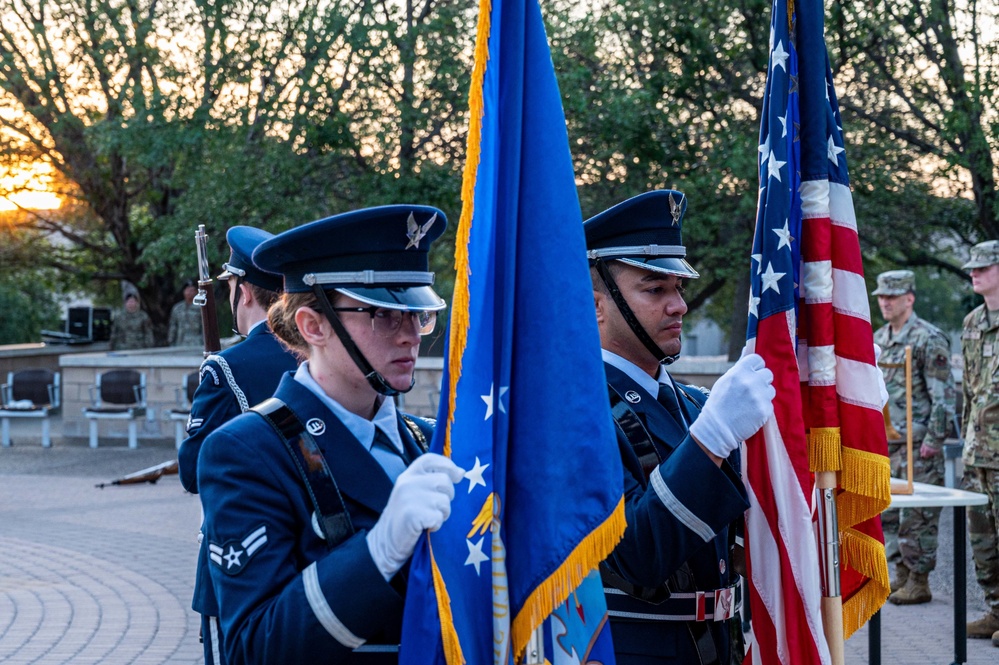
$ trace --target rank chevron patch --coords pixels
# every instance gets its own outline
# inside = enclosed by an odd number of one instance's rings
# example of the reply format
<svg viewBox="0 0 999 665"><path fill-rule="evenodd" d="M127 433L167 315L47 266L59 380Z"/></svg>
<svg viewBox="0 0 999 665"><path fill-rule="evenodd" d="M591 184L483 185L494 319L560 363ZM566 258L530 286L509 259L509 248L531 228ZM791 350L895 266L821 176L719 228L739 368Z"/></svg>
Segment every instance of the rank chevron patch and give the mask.
<svg viewBox="0 0 999 665"><path fill-rule="evenodd" d="M229 575L237 575L243 571L251 558L267 541L266 526L261 526L241 540L231 540L221 544L209 542L209 554L211 561L215 564L225 573Z"/></svg>

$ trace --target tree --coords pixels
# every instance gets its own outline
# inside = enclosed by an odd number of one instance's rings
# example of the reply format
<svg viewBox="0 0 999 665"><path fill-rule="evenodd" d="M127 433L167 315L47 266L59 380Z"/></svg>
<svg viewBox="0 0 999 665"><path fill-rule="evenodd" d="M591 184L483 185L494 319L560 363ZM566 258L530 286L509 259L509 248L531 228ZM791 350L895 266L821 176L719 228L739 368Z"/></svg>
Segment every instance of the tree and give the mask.
<svg viewBox="0 0 999 665"><path fill-rule="evenodd" d="M346 209L411 198L457 211L461 114L469 67L464 54L473 34L469 3L300 0L252 3L224 0L184 0L168 3L144 0L0 0L0 159L7 168L40 162L51 166L70 213L39 214L30 222L34 228L64 237L82 258L58 267L76 272L80 279L107 283L125 279L137 285L161 338L181 281L194 273L193 230L200 221L211 228L218 259L224 258L224 228L237 223L257 225L275 231Z"/></svg>
<svg viewBox="0 0 999 665"><path fill-rule="evenodd" d="M731 329L732 347L741 347L746 323L749 259L756 208L759 114L766 69L770 3L762 0L734 3L718 0L688 4L651 0L636 2L617 0L588 7L585 13L567 7L551 16L553 55L559 73L585 216L646 190L670 187L686 192L689 203L683 231L689 257L703 277L688 284L688 303L692 311L713 300L724 327Z"/></svg>
<svg viewBox="0 0 999 665"><path fill-rule="evenodd" d="M859 211L865 214L864 238L896 264L934 266L962 274L954 262L941 259L938 247L963 246L999 236L999 197L995 156L999 150L999 126L995 115L999 94L999 8L995 3L959 0L916 0L904 3L878 2L872 3L834 2L827 30L844 115L849 118L849 142L860 149L851 152Z"/></svg>

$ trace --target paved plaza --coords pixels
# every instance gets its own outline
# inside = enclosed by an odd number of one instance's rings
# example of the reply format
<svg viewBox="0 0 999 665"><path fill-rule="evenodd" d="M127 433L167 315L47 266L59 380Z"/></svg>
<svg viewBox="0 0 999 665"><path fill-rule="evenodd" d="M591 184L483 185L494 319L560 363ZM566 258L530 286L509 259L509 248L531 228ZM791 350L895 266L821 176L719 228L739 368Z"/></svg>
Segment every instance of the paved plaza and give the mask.
<svg viewBox="0 0 999 665"><path fill-rule="evenodd" d="M42 449L30 430L14 429L14 447L0 449L0 663L7 665L45 664L194 664L203 662L196 615L190 609L200 516L199 499L183 490L176 475L162 477L157 483L96 488L96 484L169 460L175 453L172 444L141 444L138 450L128 450L123 440L104 443L97 450L56 440L52 449ZM903 608L886 605L882 613L882 663L949 663L953 662L952 543L952 511L945 508L941 522L940 563L930 578L934 599L930 604ZM993 665L999 662L999 649L982 640L968 640L968 664ZM846 662L852 665L868 663L868 636L866 626L846 643ZM979 617L985 608L968 555L968 618Z"/></svg>

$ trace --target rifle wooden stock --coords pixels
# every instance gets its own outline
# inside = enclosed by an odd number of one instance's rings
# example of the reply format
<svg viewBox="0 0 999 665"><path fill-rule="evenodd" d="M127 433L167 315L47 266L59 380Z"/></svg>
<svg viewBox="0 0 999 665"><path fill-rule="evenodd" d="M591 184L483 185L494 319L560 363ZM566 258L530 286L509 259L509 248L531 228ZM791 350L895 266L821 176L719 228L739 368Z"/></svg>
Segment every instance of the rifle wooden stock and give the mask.
<svg viewBox="0 0 999 665"><path fill-rule="evenodd" d="M198 285L199 291L194 300L195 304L201 307L201 311L204 347L204 356L206 357L221 350L220 337L218 326L216 306L213 281L210 275L207 257L207 235L204 224L198 226L195 235L199 275Z"/></svg>
<svg viewBox="0 0 999 665"><path fill-rule="evenodd" d="M199 289L203 289L205 294L205 304L201 306L201 311L204 345L204 356L206 357L221 350L220 336L219 332L216 309L216 304L212 282L210 280L206 285L199 280Z"/></svg>
<svg viewBox="0 0 999 665"><path fill-rule="evenodd" d="M106 483L100 483L95 486L102 489L109 485L123 485L145 483L147 482L153 484L164 475L169 475L178 473L179 465L177 460L169 460L169 461L132 473Z"/></svg>

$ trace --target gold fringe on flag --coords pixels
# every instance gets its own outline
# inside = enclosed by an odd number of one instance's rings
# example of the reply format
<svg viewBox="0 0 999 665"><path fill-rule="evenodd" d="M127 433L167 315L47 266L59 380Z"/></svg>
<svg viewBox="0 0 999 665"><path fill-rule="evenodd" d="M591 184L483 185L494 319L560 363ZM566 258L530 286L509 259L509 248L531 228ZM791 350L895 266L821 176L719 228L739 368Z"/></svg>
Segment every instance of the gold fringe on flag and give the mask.
<svg viewBox="0 0 999 665"><path fill-rule="evenodd" d="M808 435L809 470L815 473L819 472L838 471L842 468L841 440L840 428L836 427L817 428L810 428Z"/></svg>
<svg viewBox="0 0 999 665"><path fill-rule="evenodd" d="M869 579L860 590L844 601L843 609L844 623L844 636L846 640L870 619L884 604L890 592L889 574L883 544L867 535L852 529L841 530L841 555L844 565L856 570Z"/></svg>
<svg viewBox="0 0 999 665"><path fill-rule="evenodd" d="M844 446L843 453L844 466L838 483L843 491L838 497L837 509L841 531L867 520L884 511L890 503L890 460L882 455Z"/></svg>
<svg viewBox="0 0 999 665"><path fill-rule="evenodd" d="M533 633L546 617L565 601L591 571L612 552L623 536L626 525L623 496L609 517L580 542L560 566L545 580L536 587L513 620L511 627L511 647L519 662Z"/></svg>
<svg viewBox="0 0 999 665"><path fill-rule="evenodd" d="M449 595L444 581L434 557L431 540L427 540L430 551L432 575L440 620L443 651L448 665L464 665L466 662L463 655L459 639L454 624Z"/></svg>
<svg viewBox="0 0 999 665"><path fill-rule="evenodd" d="M474 196L478 165L480 160L482 119L484 111L483 85L488 55L488 42L490 30L491 0L480 0L479 17L469 98L469 130L463 174L461 195L463 204L456 238L455 261L456 277L452 302L449 338L449 403L443 454L451 457L451 430L456 406L457 384L461 374L463 352L466 346L469 326L469 307L470 299L468 282L470 274L468 251L471 225L474 209Z"/></svg>
<svg viewBox="0 0 999 665"><path fill-rule="evenodd" d="M885 456L842 445L840 427L814 428L809 431L809 464L812 471L838 471L837 513L841 545L840 552L843 565L857 571L870 580L843 603L843 632L846 640L870 619L883 605L890 591L889 578L883 543L851 528L881 513L890 503L890 462Z"/></svg>

